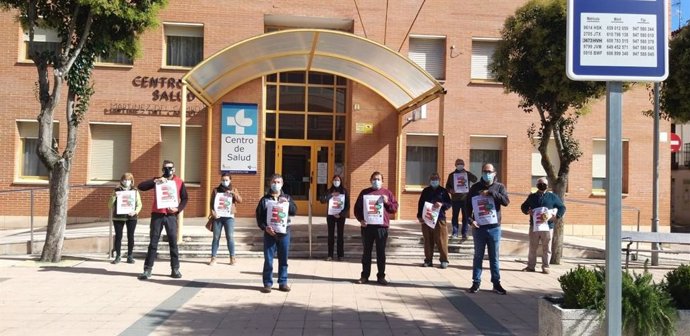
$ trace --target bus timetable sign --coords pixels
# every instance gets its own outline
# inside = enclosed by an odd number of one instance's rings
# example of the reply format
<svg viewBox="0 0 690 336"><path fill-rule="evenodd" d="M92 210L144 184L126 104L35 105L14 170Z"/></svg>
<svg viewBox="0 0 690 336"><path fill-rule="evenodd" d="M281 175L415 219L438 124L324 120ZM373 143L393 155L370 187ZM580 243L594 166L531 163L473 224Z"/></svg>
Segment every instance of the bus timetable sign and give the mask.
<svg viewBox="0 0 690 336"><path fill-rule="evenodd" d="M614 81L663 81L668 75L668 0L568 0L567 53L567 76L573 80Z"/></svg>

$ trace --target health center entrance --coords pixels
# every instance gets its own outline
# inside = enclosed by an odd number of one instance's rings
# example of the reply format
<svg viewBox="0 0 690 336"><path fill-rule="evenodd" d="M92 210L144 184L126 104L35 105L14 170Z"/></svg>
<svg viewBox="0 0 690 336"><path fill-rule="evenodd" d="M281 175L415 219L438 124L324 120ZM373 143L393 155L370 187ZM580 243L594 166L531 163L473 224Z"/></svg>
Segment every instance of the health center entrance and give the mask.
<svg viewBox="0 0 690 336"><path fill-rule="evenodd" d="M311 206L312 215L326 215L325 197L333 175L337 174L344 177L346 164L345 159L345 145L347 118L347 79L330 74L300 71L279 73L266 76L265 153L264 181L267 188L270 183L269 178L274 172L283 175L284 184L283 190L294 198L299 215L307 215Z"/></svg>

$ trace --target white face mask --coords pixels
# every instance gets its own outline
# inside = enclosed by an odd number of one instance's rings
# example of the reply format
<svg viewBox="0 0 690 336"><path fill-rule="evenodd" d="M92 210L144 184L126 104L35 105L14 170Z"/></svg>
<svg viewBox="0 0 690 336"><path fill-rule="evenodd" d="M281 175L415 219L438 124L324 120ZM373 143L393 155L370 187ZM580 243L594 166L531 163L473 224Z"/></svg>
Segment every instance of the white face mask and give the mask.
<svg viewBox="0 0 690 336"><path fill-rule="evenodd" d="M224 181L226 180L222 181L222 185L225 187L228 187L230 185L230 181Z"/></svg>
<svg viewBox="0 0 690 336"><path fill-rule="evenodd" d="M333 186L337 188L338 187L340 187L341 183L339 180L335 180L337 181L333 181Z"/></svg>
<svg viewBox="0 0 690 336"><path fill-rule="evenodd" d="M460 171L464 169L464 165L460 164L462 165L456 165L456 169Z"/></svg>
<svg viewBox="0 0 690 336"><path fill-rule="evenodd" d="M132 181L130 180L124 180L123 182L122 180L122 185L126 188L130 188L131 186Z"/></svg>

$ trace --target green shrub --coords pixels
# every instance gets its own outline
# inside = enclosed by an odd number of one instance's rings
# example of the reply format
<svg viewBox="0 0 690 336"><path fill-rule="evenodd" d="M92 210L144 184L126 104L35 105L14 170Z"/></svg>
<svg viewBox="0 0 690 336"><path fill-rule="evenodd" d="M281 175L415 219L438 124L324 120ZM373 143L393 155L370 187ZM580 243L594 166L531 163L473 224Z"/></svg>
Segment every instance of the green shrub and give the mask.
<svg viewBox="0 0 690 336"><path fill-rule="evenodd" d="M568 309L596 309L599 304L600 298L603 297L603 283L599 280L595 270L589 269L579 266L575 269L573 269L558 278L559 283L564 294L564 300L562 307Z"/></svg>
<svg viewBox="0 0 690 336"><path fill-rule="evenodd" d="M675 334L675 322L677 318L677 313L670 295L659 285L655 284L652 280L652 274L646 271L640 274L624 272L622 276L622 316L623 322L622 329L630 334L639 336L654 335L671 336Z"/></svg>
<svg viewBox="0 0 690 336"><path fill-rule="evenodd" d="M669 272L665 276L665 280L662 284L665 291L671 295L677 309L690 309L690 265L680 265L679 267Z"/></svg>

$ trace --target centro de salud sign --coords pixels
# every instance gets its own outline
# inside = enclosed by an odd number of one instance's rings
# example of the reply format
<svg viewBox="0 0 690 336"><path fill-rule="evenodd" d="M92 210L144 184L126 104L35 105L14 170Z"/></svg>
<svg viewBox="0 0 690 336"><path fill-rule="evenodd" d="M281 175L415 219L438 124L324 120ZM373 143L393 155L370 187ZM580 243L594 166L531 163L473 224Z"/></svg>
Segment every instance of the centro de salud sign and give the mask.
<svg viewBox="0 0 690 336"><path fill-rule="evenodd" d="M256 173L258 162L258 106L254 104L228 103L223 103L221 113L221 152L220 165L221 171L225 171L233 173Z"/></svg>
<svg viewBox="0 0 690 336"><path fill-rule="evenodd" d="M567 76L573 80L608 81L663 81L668 75L668 0L568 0L567 52Z"/></svg>

